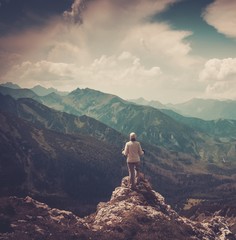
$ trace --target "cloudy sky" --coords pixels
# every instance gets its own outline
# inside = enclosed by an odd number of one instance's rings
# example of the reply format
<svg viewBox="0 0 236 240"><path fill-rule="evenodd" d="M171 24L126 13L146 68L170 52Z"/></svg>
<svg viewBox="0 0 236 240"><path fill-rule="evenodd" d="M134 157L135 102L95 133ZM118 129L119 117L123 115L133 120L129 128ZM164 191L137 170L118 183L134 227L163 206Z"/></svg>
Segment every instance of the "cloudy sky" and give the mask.
<svg viewBox="0 0 236 240"><path fill-rule="evenodd" d="M158 100L164 103L172 103L183 102L195 97L202 98L236 99L236 0L52 0L48 1L36 0L0 0L0 83L12 82L24 87L30 88L39 84L45 87L52 87L65 91L72 91L78 87L83 88L87 87L114 94L126 99L143 97L149 100Z"/></svg>

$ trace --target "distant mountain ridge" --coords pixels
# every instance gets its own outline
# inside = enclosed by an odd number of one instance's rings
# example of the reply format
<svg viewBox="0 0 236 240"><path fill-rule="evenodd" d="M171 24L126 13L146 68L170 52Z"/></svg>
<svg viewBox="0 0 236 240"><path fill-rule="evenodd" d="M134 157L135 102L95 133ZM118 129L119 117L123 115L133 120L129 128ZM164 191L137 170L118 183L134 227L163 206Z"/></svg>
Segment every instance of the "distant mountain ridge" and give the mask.
<svg viewBox="0 0 236 240"><path fill-rule="evenodd" d="M41 96L45 96L52 93L55 93L59 95L64 96L68 94L68 92L63 92L56 90L58 89L52 88L45 88L39 85L36 86L34 86L34 87L30 89L33 91L38 95Z"/></svg>
<svg viewBox="0 0 236 240"><path fill-rule="evenodd" d="M179 104L174 105L174 108L177 109L180 114L190 116L201 118L206 120L227 119L236 119L236 100L224 100L204 99L193 99L185 103Z"/></svg>
<svg viewBox="0 0 236 240"><path fill-rule="evenodd" d="M188 126L199 131L206 133L210 135L215 136L222 138L229 139L233 138L234 140L236 137L236 120L222 119L214 120L210 120L206 121L199 118L189 117L185 117L171 110L165 109L161 109L162 112L171 117L177 121L187 125Z"/></svg>
<svg viewBox="0 0 236 240"><path fill-rule="evenodd" d="M194 154L195 150L191 143L190 139L193 139L194 131L176 122L171 118L158 110L150 107L144 107L130 103L114 95L104 93L86 88L88 89L76 89L61 100L59 110L78 115L87 115L96 119L124 134L128 132L134 131L138 134L139 139L153 145L158 145L178 151L191 152ZM42 103L50 107L55 108L55 105L51 104L51 102L44 98L45 99L41 99ZM179 133L183 130L187 136ZM168 125L168 128L164 127Z"/></svg>
<svg viewBox="0 0 236 240"><path fill-rule="evenodd" d="M18 89L22 88L18 85L11 82L7 82L7 83L0 84L0 86L5 87L11 88L14 89Z"/></svg>
<svg viewBox="0 0 236 240"><path fill-rule="evenodd" d="M80 134L89 135L94 137L99 140L110 142L114 144L121 145L125 140L125 136L115 130L100 122L94 119L84 115L82 116L77 116L58 111L51 109L32 99L28 98L22 98L15 100L9 96L4 96L0 93L0 110L11 113L19 117L32 123L37 124L37 126L42 127L59 132L66 134L74 134L72 135Z"/></svg>
<svg viewBox="0 0 236 240"><path fill-rule="evenodd" d="M158 108L162 109L160 108L166 108L166 105L162 104L161 102L152 100L153 101L149 101L143 98L140 98L136 99L128 99L127 101L140 105L149 106L154 107L160 109Z"/></svg>
<svg viewBox="0 0 236 240"><path fill-rule="evenodd" d="M184 116L188 117L192 117L199 118L205 120L214 120L223 119L236 120L236 100L226 100L206 99L194 98L186 102L175 104L162 104L161 102L154 100L149 101L143 98L139 98L137 99L129 99L128 101L139 105L150 106L159 109L167 109L172 110ZM66 96L70 92L65 92L59 91L54 88L46 88L38 85L30 89L39 96L45 96L54 93L61 96ZM9 83L0 84L0 86L9 88L14 89L21 89L21 87L14 83L8 82Z"/></svg>
<svg viewBox="0 0 236 240"><path fill-rule="evenodd" d="M152 107L136 105L126 101L114 95L104 93L90 89L77 89L69 94L61 100L59 109L76 115L85 114L98 120L124 134L128 132L135 131L141 140L150 144L162 146L170 150L188 153L205 158L218 158L218 160L227 155L227 153L220 153L214 140L215 136L208 136L208 133L198 129L185 123L178 121L159 110ZM50 107L54 108L55 106L43 98L42 103ZM231 135L233 139L227 138L228 143L234 144L234 138L235 136L232 131ZM207 123L213 128L216 126L212 123ZM198 155L201 151L204 155ZM220 131L225 131L222 127ZM210 156L213 152L215 155ZM233 124L234 127L235 122Z"/></svg>
<svg viewBox="0 0 236 240"><path fill-rule="evenodd" d="M144 99L133 99L128 101L130 101L141 105L150 106L154 107L158 109L165 109L172 110L178 113L187 117L192 117L199 118L205 120L214 120L223 119L236 120L236 100L227 100L205 99L201 99L195 98L186 102L177 104L161 104L160 102L156 101L148 101Z"/></svg>
<svg viewBox="0 0 236 240"><path fill-rule="evenodd" d="M31 98L36 100L40 102L40 97L35 93L31 90L29 89L17 89L6 87L0 86L0 93L4 95L9 95L16 99L21 98Z"/></svg>
<svg viewBox="0 0 236 240"><path fill-rule="evenodd" d="M214 135L214 123L206 123L213 129L211 135L198 127L188 125L187 122L179 121L158 109L151 107L134 104L124 100L114 95L104 93L90 89L78 89L65 96L60 96L54 93L41 97L37 96L35 99L39 101L43 104L49 107L78 116L86 115L96 119L114 129L124 134L134 131L138 134L140 140L156 146L161 146L173 151L190 154L196 158L204 159L204 161L213 161L219 162L224 158L226 158L233 162L235 154L233 151L236 136L230 135L231 136L220 140L220 136ZM19 89L17 94L13 89L7 89L9 94L16 98L23 95L19 93L23 89ZM28 90L26 97L30 97L32 93ZM6 88L0 87L0 92L5 91ZM221 136L224 132L223 126L221 129ZM227 132L230 128L226 128Z"/></svg>
<svg viewBox="0 0 236 240"><path fill-rule="evenodd" d="M70 92L62 91L58 91L57 89L50 87L52 88L47 88L41 86L41 85L37 85L33 87L28 90L31 90L39 96L45 96L51 93L55 93L61 96L64 96L68 94ZM7 83L0 84L0 86L12 89L24 89L26 88L22 88L18 85L11 82L7 82Z"/></svg>

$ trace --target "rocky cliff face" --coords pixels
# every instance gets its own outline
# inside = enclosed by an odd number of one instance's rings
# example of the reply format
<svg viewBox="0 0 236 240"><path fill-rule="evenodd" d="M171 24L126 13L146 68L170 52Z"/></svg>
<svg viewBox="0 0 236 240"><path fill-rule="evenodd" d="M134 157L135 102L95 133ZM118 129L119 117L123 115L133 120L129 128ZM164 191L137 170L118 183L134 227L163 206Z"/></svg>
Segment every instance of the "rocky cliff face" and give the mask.
<svg viewBox="0 0 236 240"><path fill-rule="evenodd" d="M136 192L131 190L127 187L127 177L122 180L122 184L113 191L110 201L99 204L95 213L84 218L80 218L70 212L47 207L47 205L36 201L29 197L22 199L13 197L1 199L0 230L0 239L10 240L47 239L56 240L65 239L99 239L103 240L114 239L133 239L137 240L142 239L158 239L165 240L169 239L182 240L190 239L209 240L219 240L236 239L236 235L231 231L230 226L225 218L217 216L200 221L192 221L184 217L179 216L170 206L165 204L164 198L158 193L153 190L147 180L143 180L138 184Z"/></svg>

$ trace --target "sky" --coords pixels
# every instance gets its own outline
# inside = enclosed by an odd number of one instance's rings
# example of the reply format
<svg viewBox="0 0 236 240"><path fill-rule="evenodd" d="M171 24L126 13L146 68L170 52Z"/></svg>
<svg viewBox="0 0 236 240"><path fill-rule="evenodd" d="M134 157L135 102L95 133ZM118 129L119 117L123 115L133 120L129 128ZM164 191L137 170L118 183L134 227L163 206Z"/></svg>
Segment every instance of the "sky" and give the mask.
<svg viewBox="0 0 236 240"><path fill-rule="evenodd" d="M49 0L0 0L0 83L13 82L24 88L31 88L37 84L47 88L52 87L62 91L71 91L77 88L90 88L117 95L125 99L133 99L142 97L148 100L157 100L163 103L178 103L187 101L193 98L236 99L236 0Z"/></svg>

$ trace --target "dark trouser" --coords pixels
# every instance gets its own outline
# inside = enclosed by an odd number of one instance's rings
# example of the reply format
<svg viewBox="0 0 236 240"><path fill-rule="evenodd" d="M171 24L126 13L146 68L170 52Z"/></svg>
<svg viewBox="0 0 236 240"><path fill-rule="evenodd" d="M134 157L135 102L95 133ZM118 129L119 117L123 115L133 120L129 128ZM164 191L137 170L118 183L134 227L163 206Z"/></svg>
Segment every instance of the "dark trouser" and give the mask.
<svg viewBox="0 0 236 240"><path fill-rule="evenodd" d="M137 177L137 181L138 181L140 172L140 162L129 163L129 161L127 164L129 173L130 183L131 188L135 187L135 177Z"/></svg>

